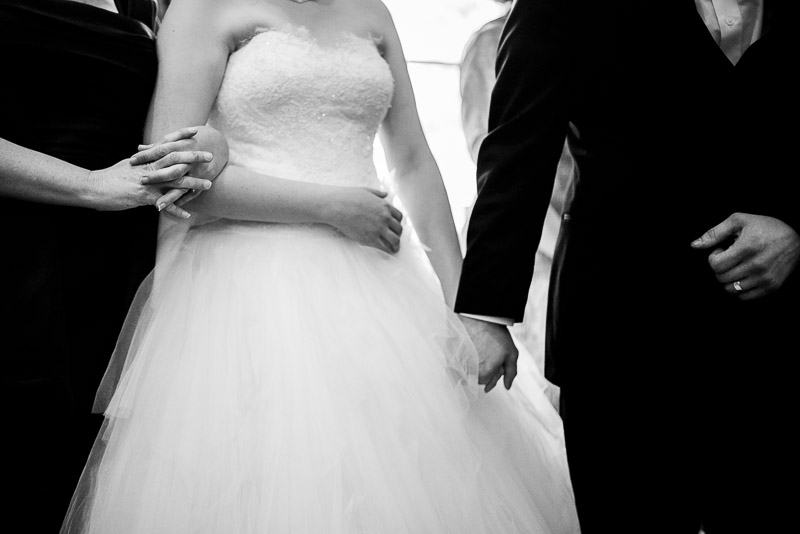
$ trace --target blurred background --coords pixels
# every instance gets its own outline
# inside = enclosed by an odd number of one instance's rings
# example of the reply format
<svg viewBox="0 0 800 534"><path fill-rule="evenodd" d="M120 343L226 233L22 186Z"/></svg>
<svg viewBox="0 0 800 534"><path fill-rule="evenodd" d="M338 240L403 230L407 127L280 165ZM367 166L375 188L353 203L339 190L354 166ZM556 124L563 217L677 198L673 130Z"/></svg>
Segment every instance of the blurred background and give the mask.
<svg viewBox="0 0 800 534"><path fill-rule="evenodd" d="M384 0L394 19L407 59L420 117L426 137L443 176L450 200L457 229L462 232L470 206L476 193L475 166L469 153L461 119L460 64L465 47L472 35L486 23L501 16L507 9L502 3L491 0ZM380 144L376 148L376 158L379 169L384 166Z"/></svg>

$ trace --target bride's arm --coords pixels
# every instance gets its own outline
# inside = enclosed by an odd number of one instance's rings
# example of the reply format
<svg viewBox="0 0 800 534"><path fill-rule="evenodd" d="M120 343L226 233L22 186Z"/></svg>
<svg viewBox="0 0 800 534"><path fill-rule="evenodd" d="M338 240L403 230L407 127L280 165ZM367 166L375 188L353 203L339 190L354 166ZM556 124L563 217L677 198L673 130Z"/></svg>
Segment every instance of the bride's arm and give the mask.
<svg viewBox="0 0 800 534"><path fill-rule="evenodd" d="M166 14L158 36L159 73L148 123L147 134L149 139L155 139L179 125L205 124L221 84L229 56L235 49L238 40L247 35L251 17L247 2L211 0L173 0ZM360 243L393 252L391 244L398 241L400 213L383 199L384 193L363 188L340 187L306 183L260 174L229 163L217 177L212 188L184 206L192 212L219 217L246 220L295 223L306 222L330 224Z"/></svg>
<svg viewBox="0 0 800 534"><path fill-rule="evenodd" d="M381 137L389 169L394 175L398 193L408 212L421 241L429 248L428 256L440 280L448 305L453 306L460 274L462 258L448 197L440 172L427 144L418 116L412 88L405 60L397 34L389 12L382 6L384 12L381 25L386 57L395 79L395 91L390 109L382 125Z"/></svg>

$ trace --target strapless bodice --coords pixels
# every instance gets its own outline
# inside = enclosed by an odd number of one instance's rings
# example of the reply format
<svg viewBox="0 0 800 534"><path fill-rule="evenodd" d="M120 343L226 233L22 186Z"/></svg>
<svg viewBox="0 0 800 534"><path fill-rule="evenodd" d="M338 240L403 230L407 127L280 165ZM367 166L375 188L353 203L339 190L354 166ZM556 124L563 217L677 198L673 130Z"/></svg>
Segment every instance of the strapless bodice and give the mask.
<svg viewBox="0 0 800 534"><path fill-rule="evenodd" d="M259 31L230 56L224 78L208 122L225 135L229 143L230 162L275 177L335 185L376 186L378 181L373 163L373 145L376 132L390 105L394 84L390 70L373 40L345 32L331 45L321 45L302 27L287 27Z"/></svg>

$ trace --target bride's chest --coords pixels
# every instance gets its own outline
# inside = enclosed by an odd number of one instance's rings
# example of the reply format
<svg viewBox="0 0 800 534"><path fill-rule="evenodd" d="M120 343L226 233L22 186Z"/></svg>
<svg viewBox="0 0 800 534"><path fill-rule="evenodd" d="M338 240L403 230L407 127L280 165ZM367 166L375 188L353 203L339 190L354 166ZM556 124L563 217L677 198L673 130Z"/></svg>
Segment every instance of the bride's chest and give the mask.
<svg viewBox="0 0 800 534"><path fill-rule="evenodd" d="M269 30L258 33L231 55L217 100L217 106L222 109L239 109L255 115L294 115L296 120L310 116L321 118L331 114L357 120L371 122L382 118L390 104L394 87L391 71L371 40L346 33L333 45L319 46L303 28Z"/></svg>

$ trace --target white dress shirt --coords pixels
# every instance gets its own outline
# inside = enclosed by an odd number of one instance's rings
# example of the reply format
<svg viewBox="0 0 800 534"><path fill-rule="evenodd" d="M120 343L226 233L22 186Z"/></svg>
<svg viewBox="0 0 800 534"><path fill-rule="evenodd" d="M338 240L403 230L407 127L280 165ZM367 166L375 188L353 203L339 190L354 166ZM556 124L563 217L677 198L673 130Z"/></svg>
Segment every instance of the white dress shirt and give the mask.
<svg viewBox="0 0 800 534"><path fill-rule="evenodd" d="M90 5L115 13L118 13L118 11L114 0L71 0L73 1Z"/></svg>
<svg viewBox="0 0 800 534"><path fill-rule="evenodd" d="M708 29L723 52L734 65L738 62L746 49L760 37L763 20L763 0L695 0L697 9ZM505 325L511 325L515 322L509 318L463 313L462 316Z"/></svg>
<svg viewBox="0 0 800 534"><path fill-rule="evenodd" d="M763 20L763 0L695 0L698 11L709 31L730 61L735 65L744 53L746 49L760 37Z"/></svg>

